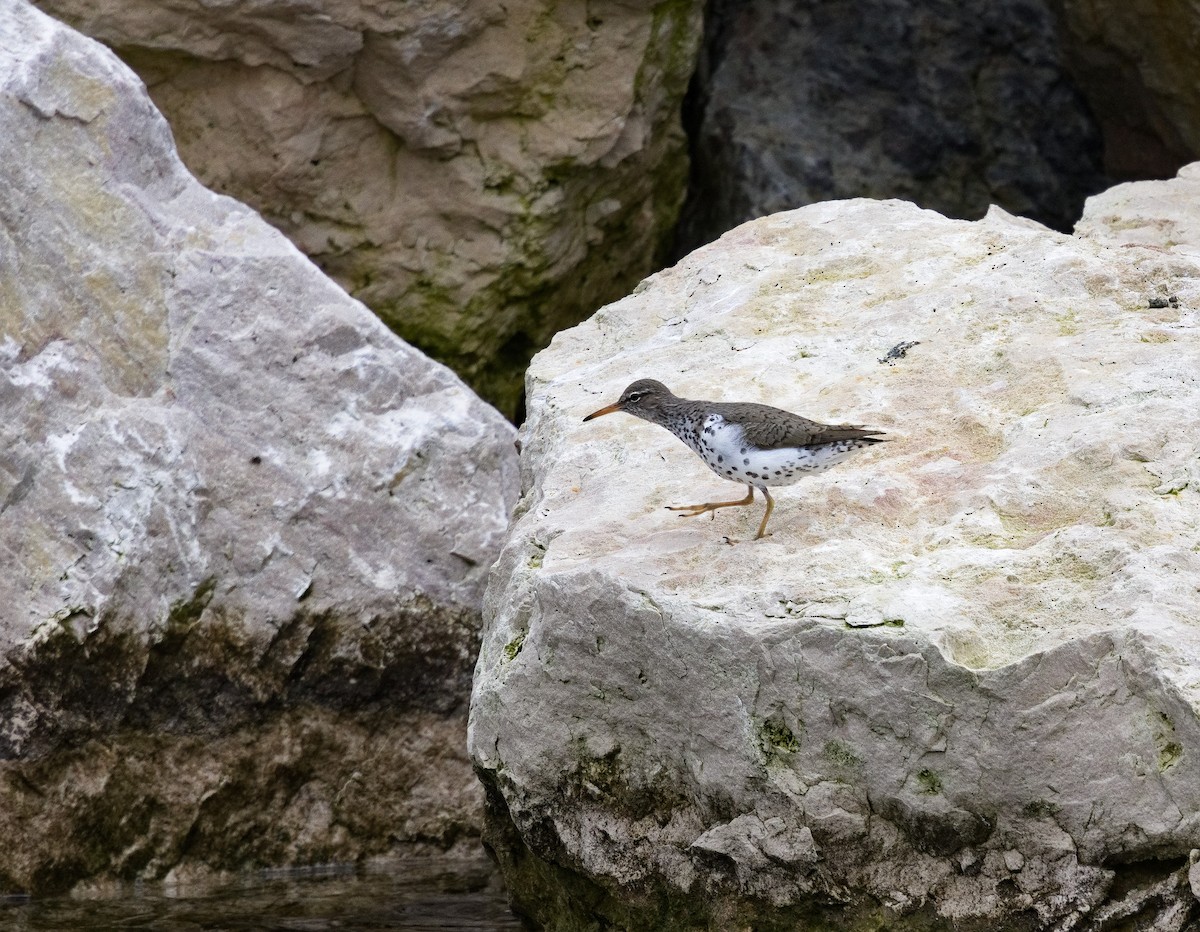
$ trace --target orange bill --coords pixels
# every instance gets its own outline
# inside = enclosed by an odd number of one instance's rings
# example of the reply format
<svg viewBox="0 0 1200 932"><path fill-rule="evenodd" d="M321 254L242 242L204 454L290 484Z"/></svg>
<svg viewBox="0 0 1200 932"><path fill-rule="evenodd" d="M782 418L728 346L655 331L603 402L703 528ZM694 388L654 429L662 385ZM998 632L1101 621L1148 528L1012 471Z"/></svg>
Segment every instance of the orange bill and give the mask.
<svg viewBox="0 0 1200 932"><path fill-rule="evenodd" d="M619 402L604 407L584 417L583 420L585 422L598 417L620 410Z"/></svg>

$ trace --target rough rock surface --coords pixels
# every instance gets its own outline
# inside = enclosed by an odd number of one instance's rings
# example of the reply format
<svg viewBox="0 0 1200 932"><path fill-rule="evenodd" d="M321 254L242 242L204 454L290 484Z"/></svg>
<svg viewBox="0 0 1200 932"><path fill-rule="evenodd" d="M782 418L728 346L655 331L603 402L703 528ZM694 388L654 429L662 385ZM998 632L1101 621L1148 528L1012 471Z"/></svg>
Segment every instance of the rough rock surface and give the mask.
<svg viewBox="0 0 1200 932"><path fill-rule="evenodd" d="M1200 83L1196 79L1196 62L1200 49L1200 5L1195 2L1162 3L1151 0L1053 0L1064 27L1064 44L1071 69L1104 134L1105 169L1116 178L1169 178L1179 166L1200 156Z"/></svg>
<svg viewBox="0 0 1200 932"><path fill-rule="evenodd" d="M556 339L530 369L530 417L523 430L523 497L489 590L472 703L470 750L489 793L492 836L517 902L556 928L564 915L681 928L860 921L867 927L1100 930L1132 920L1175 931L1200 921L1188 857L1200 844L1200 440L1195 423L1200 401L1200 165L1175 180L1119 187L1091 200L1078 235L1063 235L995 209L979 222L954 221L903 202L823 203L743 225ZM583 425L579 418L648 374L688 397L765 401L821 420L862 422L888 431L893 441L779 493L770 537L750 542L763 506L684 520L662 506L738 496L663 429L618 414ZM889 348L912 341L906 356L886 360Z"/></svg>
<svg viewBox="0 0 1200 932"><path fill-rule="evenodd" d="M333 277L407 339L448 364L510 417L517 409L527 360L558 330L576 323L659 266L683 196L686 168L679 110L698 48L702 4L694 0L638 0L632 3L558 3L542 0L402 3L252 0L216 4L151 0L43 0L41 7L120 51L145 79L156 103L171 122L184 160L206 184L255 206Z"/></svg>
<svg viewBox="0 0 1200 932"><path fill-rule="evenodd" d="M887 0L850 4L829 0L774 0L750 4L731 0L714 0L693 98L693 175L680 238L685 249L695 248L745 220L823 200L850 197L902 197L954 217L981 218L991 202L1059 229L1071 229L1087 196L1103 188L1100 134L1069 74L1048 0L980 0L976 2Z"/></svg>
<svg viewBox="0 0 1200 932"><path fill-rule="evenodd" d="M479 826L480 796L461 744L485 573L501 542L518 477L511 427L446 369L403 343L248 208L202 188L178 161L168 128L135 75L107 50L17 0L0 0L0 492L0 838L0 892L63 890L83 878L176 876L200 869L352 859L410 841L444 848Z"/></svg>

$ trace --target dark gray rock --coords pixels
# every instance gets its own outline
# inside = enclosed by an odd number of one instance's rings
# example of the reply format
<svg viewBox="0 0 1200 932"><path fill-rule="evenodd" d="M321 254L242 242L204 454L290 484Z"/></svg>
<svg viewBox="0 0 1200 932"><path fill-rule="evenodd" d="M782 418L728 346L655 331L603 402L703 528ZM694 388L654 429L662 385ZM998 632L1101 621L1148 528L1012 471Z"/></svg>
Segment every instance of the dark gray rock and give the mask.
<svg viewBox="0 0 1200 932"><path fill-rule="evenodd" d="M1196 50L1200 44L1200 18L1192 4L1160 3L1155 0L1052 0L1063 24L1064 44L1072 73L1088 101L1104 136L1105 170L1117 180L1166 179L1200 155L1200 82L1196 82Z"/></svg>
<svg viewBox="0 0 1200 932"><path fill-rule="evenodd" d="M1047 4L1033 0L970 3L875 0L853 4L821 0L779 0L753 4L713 0L705 55L693 86L691 102L693 176L681 231L681 254L745 220L818 201L859 196L904 198L956 218L980 218L991 202L1059 229L1070 229L1086 196L1104 188L1099 132L1065 70L1054 18Z"/></svg>

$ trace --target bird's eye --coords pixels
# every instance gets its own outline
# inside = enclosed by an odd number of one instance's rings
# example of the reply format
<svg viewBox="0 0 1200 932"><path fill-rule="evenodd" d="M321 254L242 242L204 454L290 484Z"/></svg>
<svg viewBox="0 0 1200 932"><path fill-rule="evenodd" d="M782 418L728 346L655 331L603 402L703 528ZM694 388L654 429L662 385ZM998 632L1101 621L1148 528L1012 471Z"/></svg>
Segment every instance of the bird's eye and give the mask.
<svg viewBox="0 0 1200 932"><path fill-rule="evenodd" d="M634 403L638 402L644 394L643 392L634 392L636 393L631 393L628 397L629 402Z"/></svg>

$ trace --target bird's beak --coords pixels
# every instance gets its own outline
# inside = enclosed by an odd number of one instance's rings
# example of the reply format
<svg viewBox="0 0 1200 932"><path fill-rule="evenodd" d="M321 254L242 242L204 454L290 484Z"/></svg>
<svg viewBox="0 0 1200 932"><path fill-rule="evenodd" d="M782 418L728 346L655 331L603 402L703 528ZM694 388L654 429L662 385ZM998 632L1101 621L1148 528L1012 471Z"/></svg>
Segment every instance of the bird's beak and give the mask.
<svg viewBox="0 0 1200 932"><path fill-rule="evenodd" d="M620 409L620 403L618 402L604 407L590 414L583 418L583 421L586 422L595 418L621 410Z"/></svg>

